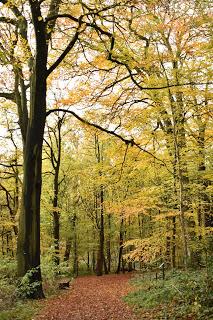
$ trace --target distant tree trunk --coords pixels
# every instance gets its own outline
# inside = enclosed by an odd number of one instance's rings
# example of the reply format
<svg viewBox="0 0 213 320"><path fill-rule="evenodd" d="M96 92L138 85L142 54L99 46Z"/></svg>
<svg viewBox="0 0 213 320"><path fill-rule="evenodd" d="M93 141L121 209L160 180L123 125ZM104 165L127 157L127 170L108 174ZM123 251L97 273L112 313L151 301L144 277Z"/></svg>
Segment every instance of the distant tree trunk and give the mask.
<svg viewBox="0 0 213 320"><path fill-rule="evenodd" d="M66 240L66 244L64 256L64 262L68 262L70 257L71 247L71 238L69 238Z"/></svg>
<svg viewBox="0 0 213 320"><path fill-rule="evenodd" d="M92 252L92 269L94 273L96 269L96 257L94 249Z"/></svg>
<svg viewBox="0 0 213 320"><path fill-rule="evenodd" d="M54 152L52 149L51 153L52 157L51 161L53 165L54 169L54 181L53 185L54 189L53 208L53 227L54 247L55 250L54 255L54 261L56 265L59 265L60 261L59 252L60 254L60 213L58 209L59 184L60 184L59 178L59 174L61 161L61 129L63 121L63 117L58 119L57 128L57 132L53 132L56 140L57 150L57 156L54 156ZM58 132L58 136L57 138L57 134Z"/></svg>
<svg viewBox="0 0 213 320"><path fill-rule="evenodd" d="M6 255L5 254L4 247L4 240L5 228L3 225L1 232L1 248L2 256Z"/></svg>
<svg viewBox="0 0 213 320"><path fill-rule="evenodd" d="M180 217L180 221L182 233L183 241L184 258L184 262L186 269L189 265L191 256L191 253L188 241L189 241L189 237L187 227L186 211L188 210L190 201L188 189L189 181L187 166L184 154L187 146L186 142L185 121L185 117L183 97L183 93L181 91L177 91L175 95L175 101L173 97L171 99L172 112L173 116L174 128L173 132L174 138L174 146L176 159L175 159L177 166L178 192ZM178 62L173 60L173 67L175 79L177 86L179 83L179 79ZM194 226L194 223L191 223L192 227Z"/></svg>
<svg viewBox="0 0 213 320"><path fill-rule="evenodd" d="M123 249L124 233L124 219L122 214L121 219L120 227L119 240L119 251L118 260L118 264L116 272L117 274L120 273L122 265L122 259Z"/></svg>
<svg viewBox="0 0 213 320"><path fill-rule="evenodd" d="M90 253L88 250L87 255L87 269L89 272L90 268Z"/></svg>
<svg viewBox="0 0 213 320"><path fill-rule="evenodd" d="M54 189L53 208L53 232L54 244L54 248L55 250L53 259L56 265L59 265L60 261L59 254L59 250L60 232L60 221L59 223L60 218L60 214L58 210L58 200L59 184L59 180L58 182L59 176L59 171L60 163L57 163L57 165L55 169L54 180Z"/></svg>
<svg viewBox="0 0 213 320"><path fill-rule="evenodd" d="M13 244L13 238L12 231L8 231L6 235L7 243L7 254L12 257L14 257Z"/></svg>
<svg viewBox="0 0 213 320"><path fill-rule="evenodd" d="M176 266L176 217L174 217L176 216L172 217L172 268L175 268Z"/></svg>
<svg viewBox="0 0 213 320"><path fill-rule="evenodd" d="M76 212L74 209L73 224L73 253L74 257L73 262L73 272L75 276L78 276L79 271L78 262L78 245L77 228L77 219Z"/></svg>
<svg viewBox="0 0 213 320"><path fill-rule="evenodd" d="M172 236L168 235L166 237L166 254L165 259L167 266L170 266L171 262L171 237ZM170 220L167 216L166 221L166 230L168 234L169 231L171 226L170 225Z"/></svg>
<svg viewBox="0 0 213 320"><path fill-rule="evenodd" d="M189 180L188 176L187 165L184 154L186 149L185 114L184 108L183 93L179 89L174 95L168 87L168 94L170 102L173 124L166 110L164 110L162 114L162 118L159 123L161 127L166 134L166 138L168 151L173 160L174 176L174 180L175 188L178 193L177 201L174 205L175 209L178 204L180 215L180 222L183 242L184 262L186 268L190 261L190 257L191 255L188 242L189 238L188 235L186 214L185 214L188 209L190 200L188 192L188 188ZM173 64L174 81L179 86L179 68L178 61L174 59ZM164 42L169 52L172 54L172 48L170 44L168 39ZM163 69L169 86L169 82L166 71L163 66ZM173 234L173 242L174 240L174 232ZM173 251L175 248L173 245Z"/></svg>
<svg viewBox="0 0 213 320"><path fill-rule="evenodd" d="M188 239L189 239L188 235L186 222L185 213L187 209L186 194L186 185L185 181L186 177L184 177L183 171L181 163L181 159L180 157L179 150L177 150L178 173L179 189L179 201L180 221L183 239L184 259L184 264L186 268L188 267L190 262L189 259L191 255L188 243Z"/></svg>
<svg viewBox="0 0 213 320"><path fill-rule="evenodd" d="M102 276L103 274L103 270L104 266L106 266L104 263L105 258L104 255L104 243L105 239L104 228L104 190L103 185L100 185L100 188L97 197L97 201L96 205L100 207L96 207L96 213L100 212L99 234L99 247L97 256L96 273L97 276ZM100 145L98 138L98 135L95 135L95 149L97 162L103 165L103 150L101 150ZM99 172L99 176L102 177L102 169L100 169Z"/></svg>
<svg viewBox="0 0 213 320"><path fill-rule="evenodd" d="M104 272L105 274L109 274L109 272L107 266L107 262L105 258L105 255L104 258Z"/></svg>
<svg viewBox="0 0 213 320"><path fill-rule="evenodd" d="M60 221L60 215L58 211L56 210L54 210L53 213L53 228L54 246L54 253L53 260L56 265L59 265L60 261L59 253L60 247L59 248L60 234L60 224L59 219ZM53 208L57 208L56 206Z"/></svg>
<svg viewBox="0 0 213 320"><path fill-rule="evenodd" d="M100 198L100 221L99 238L99 248L97 258L96 275L98 276L102 276L103 272L104 260L104 214L103 205L104 197L103 188L101 185Z"/></svg>
<svg viewBox="0 0 213 320"><path fill-rule="evenodd" d="M209 180L204 178L203 176L206 170L205 149L205 137L206 123L202 123L201 116L197 116L197 119L199 127L198 137L197 140L199 155L198 174L199 172L198 182L201 188L200 187L201 190L199 194L198 218L198 222L200 227L204 226L207 227L213 227L213 217L211 213L210 200L206 192L206 188L212 183Z"/></svg>
<svg viewBox="0 0 213 320"><path fill-rule="evenodd" d="M129 215L128 224L128 240L132 239L131 238L131 219ZM133 270L133 265L132 261L128 261L128 272L134 271ZM134 246L129 246L129 252L131 252L134 248Z"/></svg>
<svg viewBox="0 0 213 320"><path fill-rule="evenodd" d="M139 213L137 217L138 219L138 225L139 237L142 238L142 234L143 224L143 218L141 214Z"/></svg>
<svg viewBox="0 0 213 320"><path fill-rule="evenodd" d="M107 215L108 221L108 237L106 243L107 261L107 265L108 273L110 273L111 269L111 214L109 214Z"/></svg>

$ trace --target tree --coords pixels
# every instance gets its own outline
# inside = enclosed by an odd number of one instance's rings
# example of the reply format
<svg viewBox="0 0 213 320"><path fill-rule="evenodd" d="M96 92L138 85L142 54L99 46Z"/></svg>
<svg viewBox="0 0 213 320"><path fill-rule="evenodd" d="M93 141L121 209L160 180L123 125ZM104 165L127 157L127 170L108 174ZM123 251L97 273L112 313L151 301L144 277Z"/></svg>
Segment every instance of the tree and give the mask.
<svg viewBox="0 0 213 320"><path fill-rule="evenodd" d="M47 126L48 136L48 140L44 140L49 150L46 150L46 153L51 163L52 168L53 172L53 201L52 199L53 211L52 213L53 217L53 233L55 253L54 254L54 261L57 266L60 262L59 254L60 232L60 213L58 201L59 195L59 189L60 185L65 178L60 179L60 171L62 152L62 126L64 122L65 113L61 118L58 114L56 125L53 127Z"/></svg>
<svg viewBox="0 0 213 320"><path fill-rule="evenodd" d="M47 6L43 2L30 0L25 3L25 7L16 5L5 0L1 0L1 3L5 5L2 10L6 16L1 17L1 22L11 25L14 38L9 55L10 60L15 60L13 66L15 77L15 91L10 98L15 99L18 108L19 116L19 121L21 129L24 147L24 174L23 185L22 208L20 218L17 256L18 260L18 271L20 276L24 276L30 269L30 282L37 282L36 290L29 294L33 298L40 298L44 296L42 288L40 264L40 209L41 187L42 150L46 113L47 78L59 65L65 58L72 49L85 29L90 27L97 31L97 35L104 35L111 39L111 33L105 30L95 22L90 22L89 16L95 16L99 17L102 12L107 10L108 7L99 9L87 7L83 4L77 17L63 13L59 13L61 2L60 0L52 0ZM68 44L67 46L52 65L48 67L48 52L50 44L53 39L53 35L56 24L56 19L68 18L74 30L73 34L68 36ZM28 86L25 85L24 80L23 64L16 57L16 46L27 52L28 58L24 65L28 62L30 75L30 101L29 105L30 111L28 116L26 90ZM32 53L30 47L31 46L30 39L27 33L31 21L34 31L35 40L34 55ZM31 20L29 22L25 16L26 9L30 9ZM10 15L11 13L13 17L11 20Z"/></svg>

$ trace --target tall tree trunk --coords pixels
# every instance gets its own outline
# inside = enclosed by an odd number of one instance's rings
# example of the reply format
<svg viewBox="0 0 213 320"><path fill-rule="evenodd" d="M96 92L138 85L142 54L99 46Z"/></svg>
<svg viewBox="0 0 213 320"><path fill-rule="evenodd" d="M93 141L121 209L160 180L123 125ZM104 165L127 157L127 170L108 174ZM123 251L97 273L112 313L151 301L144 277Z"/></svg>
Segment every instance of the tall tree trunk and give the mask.
<svg viewBox="0 0 213 320"><path fill-rule="evenodd" d="M55 128L54 128L50 131L53 132L55 143L55 146L53 143L52 140L50 132L49 127L48 128L50 143L46 141L47 144L50 149L50 158L52 166L54 171L53 192L54 193L53 198L53 229L54 249L54 253L53 260L56 265L59 265L60 261L59 252L60 254L60 213L58 207L59 187L60 183L59 180L59 176L61 160L61 145L62 141L61 134L61 130L65 113L61 119L58 115L58 120ZM57 150L54 150L56 145Z"/></svg>
<svg viewBox="0 0 213 320"><path fill-rule="evenodd" d="M28 273L29 282L37 285L31 285L31 288L27 294L30 298L40 298L44 297L42 286L40 263L40 209L41 189L42 179L41 175L42 159L42 148L44 131L46 116L46 97L47 55L48 49L46 41L45 22L38 17L41 17L41 12L37 1L30 0L31 10L36 38L36 57L31 84L30 109L30 117L27 129L26 142L24 150L24 172L23 185L22 208L20 216L18 242L17 254L18 264L18 272L19 276L23 276Z"/></svg>
<svg viewBox="0 0 213 320"><path fill-rule="evenodd" d="M199 198L198 215L198 223L200 227L213 227L213 218L211 212L210 204L210 200L206 192L206 188L212 183L203 177L203 176L206 170L205 149L205 137L206 123L202 122L201 116L198 116L197 119L199 127L197 143L198 145L199 156L198 171L199 176L198 177L198 181L200 188Z"/></svg>
<svg viewBox="0 0 213 320"><path fill-rule="evenodd" d="M98 276L102 276L103 274L103 267L104 269L104 266L106 271L106 267L104 253L104 244L105 240L104 229L104 189L103 185L100 185L98 192L96 205L98 206L96 209L96 214L100 213L99 234L99 245L97 257L96 274ZM95 151L97 162L97 163L101 164L101 167L103 164L103 151L100 146L98 135L95 135ZM102 176L102 168L101 170L100 168L99 173L100 179Z"/></svg>
<svg viewBox="0 0 213 320"><path fill-rule="evenodd" d="M190 255L191 255L188 242L188 234L187 227L186 214L185 214L188 209L189 198L188 189L189 180L188 176L187 165L184 155L186 148L185 116L184 108L183 93L179 90L173 94L168 87L168 94L171 108L173 124L169 118L168 114L166 110L162 113L166 115L164 122L164 130L167 134L167 146L170 156L173 157L174 178L175 192L178 191L177 203L174 207L178 204L179 208L181 229L182 234L184 257L184 263L186 267L189 262ZM173 79L177 86L179 85L179 65L178 58L172 61L173 65L173 69L174 79ZM164 40L169 53L173 56L173 49L167 37ZM167 80L167 84L170 85L166 70L162 63L164 74ZM173 245L173 251L175 248ZM173 237L174 239L174 232Z"/></svg>
<svg viewBox="0 0 213 320"><path fill-rule="evenodd" d="M177 169L178 186L179 199L180 221L181 225L183 242L184 250L184 263L186 268L189 265L191 256L188 240L189 241L187 226L186 213L189 207L189 198L188 189L189 179L188 174L187 165L184 154L186 149L186 143L185 120L183 96L182 91L178 91L175 95L177 101L172 100L172 110L174 125L174 141ZM178 62L174 60L173 64L173 68L175 76L175 80L177 85L179 84L179 77Z"/></svg>
<svg viewBox="0 0 213 320"><path fill-rule="evenodd" d="M98 276L102 276L103 272L104 260L104 214L103 205L104 197L103 188L101 185L100 198L100 220L99 237L99 248L97 258L96 275Z"/></svg>

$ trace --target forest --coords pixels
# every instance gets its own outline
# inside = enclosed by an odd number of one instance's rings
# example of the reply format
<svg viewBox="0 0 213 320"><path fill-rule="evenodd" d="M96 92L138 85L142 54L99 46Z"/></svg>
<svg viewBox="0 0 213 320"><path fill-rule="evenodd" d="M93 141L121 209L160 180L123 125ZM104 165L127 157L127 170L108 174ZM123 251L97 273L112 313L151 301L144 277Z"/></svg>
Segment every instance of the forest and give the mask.
<svg viewBox="0 0 213 320"><path fill-rule="evenodd" d="M79 287L85 285L81 277L95 275L94 286L103 284L109 278L112 283L118 280L128 283L130 275L134 291L125 292L123 300L138 312L142 311L140 319L210 319L213 314L213 254L213 206L212 161L213 157L212 138L212 46L212 2L208 0L0 0L0 100L1 104L0 133L0 320L27 320L31 311L40 308L39 300L54 294L61 295L57 288L79 281ZM135 319L135 315L123 317L116 315L105 318L101 315L97 318L82 316L74 320ZM171 310L182 303L186 308L176 314ZM49 318L46 314L45 319L72 319L60 316ZM21 309L20 304L26 304L26 315Z"/></svg>

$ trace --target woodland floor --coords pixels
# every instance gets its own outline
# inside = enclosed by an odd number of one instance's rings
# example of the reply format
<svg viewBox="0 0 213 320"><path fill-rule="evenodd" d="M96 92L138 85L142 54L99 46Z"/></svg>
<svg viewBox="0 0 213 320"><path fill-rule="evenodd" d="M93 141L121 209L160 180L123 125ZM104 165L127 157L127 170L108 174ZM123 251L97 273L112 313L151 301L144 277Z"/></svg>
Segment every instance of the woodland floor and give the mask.
<svg viewBox="0 0 213 320"><path fill-rule="evenodd" d="M124 296L133 289L128 282L131 276L130 274L123 274L121 275L108 275L100 277L94 276L87 276L79 277L71 284L70 288L63 292L60 296L48 299L46 301L42 302L43 306L38 316L33 320L140 320L133 312L130 307L125 304L122 300L122 296Z"/></svg>

